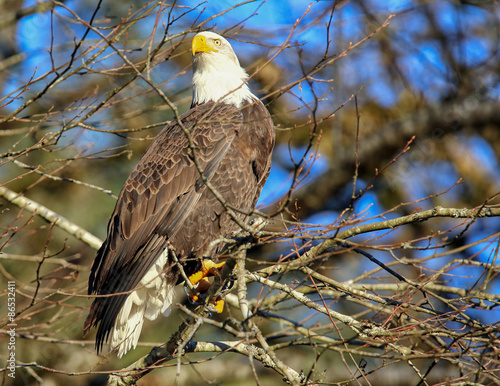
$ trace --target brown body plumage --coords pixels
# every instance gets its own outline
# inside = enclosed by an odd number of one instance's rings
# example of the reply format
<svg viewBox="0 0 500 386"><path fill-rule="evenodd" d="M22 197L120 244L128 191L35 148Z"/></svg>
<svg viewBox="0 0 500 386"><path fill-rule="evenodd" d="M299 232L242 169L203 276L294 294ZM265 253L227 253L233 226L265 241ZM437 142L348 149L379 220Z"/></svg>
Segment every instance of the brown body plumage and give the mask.
<svg viewBox="0 0 500 386"><path fill-rule="evenodd" d="M112 347L122 343L114 340L126 340L123 334L136 335L120 351L120 355L136 345L142 323L143 314L152 320L167 307L173 286L179 281L179 273L172 258L165 252L169 243L180 260L185 262L187 257L198 258L214 255L218 250L209 250L210 243L221 235L227 236L239 228L220 201L206 185L193 159L196 159L206 178L228 206L237 208L236 214L244 221L254 207L269 173L272 149L274 145L274 128L269 113L260 101L244 91L241 100L211 100L199 102L194 98L192 108L180 117L183 127L189 131L194 147L190 149L188 137L179 123L175 120L164 128L149 147L125 183L109 222L107 238L98 252L92 268L89 283L89 292L100 295L117 294L121 295L95 298L84 327L85 334L92 327L98 325L96 345L99 351L109 336L121 328L124 332L113 337ZM145 274L157 280L156 284L149 286L150 292L131 292L144 285ZM224 39L212 33L203 33L206 39ZM196 264L185 264L188 276L193 270ZM136 325L123 327L124 323L137 323L139 332L132 332ZM143 306L143 300L149 304Z"/></svg>

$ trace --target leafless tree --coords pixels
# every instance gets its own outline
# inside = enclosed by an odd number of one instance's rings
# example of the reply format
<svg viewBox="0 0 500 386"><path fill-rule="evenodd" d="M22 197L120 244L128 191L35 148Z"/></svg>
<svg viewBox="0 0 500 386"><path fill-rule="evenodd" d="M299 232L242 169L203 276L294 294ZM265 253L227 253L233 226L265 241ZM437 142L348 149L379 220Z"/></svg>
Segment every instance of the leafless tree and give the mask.
<svg viewBox="0 0 500 386"><path fill-rule="evenodd" d="M499 300L500 194L499 9L495 3L414 0L394 9L365 0L301 2L244 2L222 8L219 2L64 2L48 0L31 5L7 1L2 3L0 50L0 222L1 330L2 384L192 384L237 382L244 384L413 384L500 384ZM168 319L159 319L144 330L138 347L119 361L113 352L96 355L93 338L83 339L81 330L91 302L87 294L88 273L121 185L158 130L188 108L191 98L189 41L195 32L211 28L227 37L250 74L250 82L270 110L278 130L270 182L252 226L234 235L219 258L227 262L204 299L205 303L222 293L227 305L223 314L213 316L204 304L191 305L178 287L177 308Z"/></svg>

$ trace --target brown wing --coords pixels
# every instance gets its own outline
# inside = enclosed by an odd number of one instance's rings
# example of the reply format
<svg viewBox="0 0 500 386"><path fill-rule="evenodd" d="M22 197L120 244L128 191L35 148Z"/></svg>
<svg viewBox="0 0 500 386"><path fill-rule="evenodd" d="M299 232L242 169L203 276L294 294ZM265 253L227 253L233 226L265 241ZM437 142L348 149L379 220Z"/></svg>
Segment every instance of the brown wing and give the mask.
<svg viewBox="0 0 500 386"><path fill-rule="evenodd" d="M253 210L268 175L271 163L271 155L274 144L274 127L268 111L260 101L255 101L241 108L243 123L213 175L211 181L212 185L228 205L244 213L248 213ZM177 249L191 250L205 247L220 235L230 236L232 232L238 229L238 225L226 211L224 207L208 188L202 194L194 209L184 220L182 231L170 240ZM215 250L209 251L202 249L203 253L212 256L219 251ZM240 214L240 219L246 221L246 215Z"/></svg>
<svg viewBox="0 0 500 386"><path fill-rule="evenodd" d="M239 136L242 137L247 136L247 139L240 141L246 149L251 149L251 153L247 153L246 157L251 164L253 175L255 177L257 185L254 200L250 204L252 209L255 207L261 191L269 175L271 164L272 153L275 143L275 131L273 122L269 113L265 106L259 100L248 105L241 109L243 116L243 127Z"/></svg>
<svg viewBox="0 0 500 386"><path fill-rule="evenodd" d="M127 292L133 290L166 247L168 241L174 239L188 216L192 213L205 189L192 157L188 153L188 140L178 122L173 122L163 129L150 146L126 182L120 194L114 211L109 221L107 238L98 252L92 268L89 280L89 293L96 293L102 295ZM208 103L193 108L181 116L184 127L189 129L196 148L196 156L206 177L211 179L230 148L233 141L242 126L242 113L233 106ZM116 318L128 294L95 298L84 326L84 333L100 322L96 339L96 346L99 350L110 333Z"/></svg>

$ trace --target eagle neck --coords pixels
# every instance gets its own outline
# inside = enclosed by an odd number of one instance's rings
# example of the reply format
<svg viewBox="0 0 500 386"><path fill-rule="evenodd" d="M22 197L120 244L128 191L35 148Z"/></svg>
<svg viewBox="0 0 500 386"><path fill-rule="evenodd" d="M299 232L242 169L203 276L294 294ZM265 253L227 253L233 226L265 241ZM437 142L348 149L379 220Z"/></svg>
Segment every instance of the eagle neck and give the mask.
<svg viewBox="0 0 500 386"><path fill-rule="evenodd" d="M210 65L213 63L198 63L194 61L193 88L193 105L200 104L212 101L215 102L221 102L234 105L238 108L251 101L257 99L246 84L246 80L248 76L243 68L238 65L226 66L223 71L219 71L220 66Z"/></svg>

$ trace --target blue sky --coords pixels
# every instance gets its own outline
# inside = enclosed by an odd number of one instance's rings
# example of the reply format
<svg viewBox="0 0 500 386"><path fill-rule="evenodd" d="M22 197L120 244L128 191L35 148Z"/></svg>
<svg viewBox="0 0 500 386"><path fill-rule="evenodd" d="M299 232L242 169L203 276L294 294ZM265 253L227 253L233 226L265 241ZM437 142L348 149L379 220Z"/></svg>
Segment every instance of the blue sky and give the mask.
<svg viewBox="0 0 500 386"><path fill-rule="evenodd" d="M264 2L256 1L237 8L207 25L221 32L255 12L245 23L239 38L246 38L245 31L259 31L259 36L268 47L235 41L231 41L243 64L256 54L269 57L276 51L276 46L282 43L296 21L310 7L310 12L293 35L291 42L303 45L307 51L306 65L311 65L321 57L326 39L324 24L328 21L328 13L323 16L323 23L311 24L329 1L308 1L295 0L286 2L274 0ZM382 1L371 0L370 7L379 26L390 13L399 13L391 22L390 32L401 69L409 74L410 86L416 94L420 93L429 100L440 101L451 91L450 69L446 67L442 48L434 39L425 37L426 19L418 9L412 10L417 1ZM336 64L340 78L334 81L343 83L343 89L338 93L330 93L324 107L325 111L344 101L346 97L364 87L359 103L372 98L387 109L400 101L401 89L393 87L384 68L385 64L374 41L369 41ZM458 13L452 2L436 1L430 5L436 9L437 21L440 28L451 36L457 35L457 25L469 32L462 43L454 46L451 55L462 65L474 65L486 60L493 55L499 59L491 40L474 32L474 26L484 21L488 11L479 7L467 6L465 12ZM50 57L47 51L51 41L51 18L48 12L23 18L19 23L18 40L21 50L29 57L22 65L22 71L12 71L5 92L11 92L35 74L40 75L51 69ZM451 186L460 176L453 166L443 161L421 162L417 160L410 162L411 168L405 170L408 200L418 199ZM360 10L355 3L348 3L338 8L334 16L334 27L331 34L332 42L331 52L339 52L346 48L350 41L355 42L376 28L376 23L368 27L360 14ZM472 157L482 164L494 183L500 182L500 169L493 148L480 136L472 134L458 138ZM259 204L267 205L281 196L289 188L290 176L286 169L275 162ZM62 29L56 21L54 44L73 44L72 36L82 37L83 28L69 23ZM279 64L286 67L291 79L300 76L297 60L296 48L289 48L275 59ZM226 8L235 5L233 1L207 1L198 8L204 10L200 20L204 20ZM375 215L385 210L374 193L368 193L357 204L357 210L361 211L369 207L370 215ZM478 74L478 82L483 82L487 87L489 98L498 98L500 88L497 83ZM308 181L329 170L325 156L316 161ZM337 213L329 211L315 215L310 221L317 223L327 223L337 218ZM295 93L310 102L313 98L311 91L305 83L291 89ZM479 259L487 259L492 255L491 246L482 252ZM276 148L276 157L288 154L286 146ZM471 241L487 233L491 228L471 234ZM94 134L81 137L81 141L96 141ZM66 4L69 8L78 7L77 2L69 0ZM471 95L470 102L480 102L480 95ZM446 197L452 202L460 187ZM327 85L317 85L320 90L329 90ZM25 6L36 3L32 0L25 2ZM304 149L298 148L292 152L299 153ZM490 223L490 227L497 227L498 223ZM102 147L108 146L108 142L101 142ZM33 85L34 92L41 85ZM100 64L106 66L106 60Z"/></svg>

